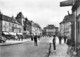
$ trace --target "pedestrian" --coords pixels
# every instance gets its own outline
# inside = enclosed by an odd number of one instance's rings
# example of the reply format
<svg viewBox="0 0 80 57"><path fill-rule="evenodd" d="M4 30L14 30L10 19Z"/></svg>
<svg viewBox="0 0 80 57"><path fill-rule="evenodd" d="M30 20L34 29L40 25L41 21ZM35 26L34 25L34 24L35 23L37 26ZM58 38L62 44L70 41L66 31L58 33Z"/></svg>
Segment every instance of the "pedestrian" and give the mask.
<svg viewBox="0 0 80 57"><path fill-rule="evenodd" d="M53 49L56 50L56 39L55 38L56 36L54 34L53 39Z"/></svg>
<svg viewBox="0 0 80 57"><path fill-rule="evenodd" d="M31 35L31 41L33 41L34 35Z"/></svg>
<svg viewBox="0 0 80 57"><path fill-rule="evenodd" d="M61 36L57 37L59 38L59 44L61 44L62 37Z"/></svg>
<svg viewBox="0 0 80 57"><path fill-rule="evenodd" d="M66 43L67 36L64 36L64 43Z"/></svg>
<svg viewBox="0 0 80 57"><path fill-rule="evenodd" d="M35 35L34 38L34 45L37 46L37 35Z"/></svg>
<svg viewBox="0 0 80 57"><path fill-rule="evenodd" d="M40 40L40 35L38 35L38 39Z"/></svg>

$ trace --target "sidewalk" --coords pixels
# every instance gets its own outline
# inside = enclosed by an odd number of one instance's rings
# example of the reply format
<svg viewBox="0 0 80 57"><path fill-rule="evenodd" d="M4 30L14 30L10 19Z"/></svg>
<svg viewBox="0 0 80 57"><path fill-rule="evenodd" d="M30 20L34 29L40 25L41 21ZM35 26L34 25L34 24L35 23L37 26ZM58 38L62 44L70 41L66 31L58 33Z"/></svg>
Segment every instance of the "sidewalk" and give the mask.
<svg viewBox="0 0 80 57"><path fill-rule="evenodd" d="M4 43L0 43L0 46L5 46L18 44L29 41L31 41L31 39L23 39L23 41L13 40L8 40Z"/></svg>
<svg viewBox="0 0 80 57"><path fill-rule="evenodd" d="M58 44L56 50L53 50L53 46L51 44L51 53L49 57L69 57L71 56L67 54L67 52L68 46L65 44L60 44L62 45Z"/></svg>

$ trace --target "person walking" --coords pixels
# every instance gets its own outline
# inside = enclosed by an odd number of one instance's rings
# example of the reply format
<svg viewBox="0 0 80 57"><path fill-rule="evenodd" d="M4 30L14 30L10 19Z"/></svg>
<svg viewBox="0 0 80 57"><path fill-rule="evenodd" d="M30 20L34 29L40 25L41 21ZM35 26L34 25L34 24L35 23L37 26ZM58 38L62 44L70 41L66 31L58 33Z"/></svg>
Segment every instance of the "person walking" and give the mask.
<svg viewBox="0 0 80 57"><path fill-rule="evenodd" d="M34 35L32 33L31 37L31 41L33 41Z"/></svg>
<svg viewBox="0 0 80 57"><path fill-rule="evenodd" d="M61 44L62 37L60 36L58 36L59 40L59 44Z"/></svg>
<svg viewBox="0 0 80 57"><path fill-rule="evenodd" d="M54 34L53 39L53 49L56 50L56 39L55 38L56 36Z"/></svg>
<svg viewBox="0 0 80 57"><path fill-rule="evenodd" d="M66 43L67 36L64 36L64 43Z"/></svg>
<svg viewBox="0 0 80 57"><path fill-rule="evenodd" d="M37 46L37 35L35 35L34 38L34 45Z"/></svg>

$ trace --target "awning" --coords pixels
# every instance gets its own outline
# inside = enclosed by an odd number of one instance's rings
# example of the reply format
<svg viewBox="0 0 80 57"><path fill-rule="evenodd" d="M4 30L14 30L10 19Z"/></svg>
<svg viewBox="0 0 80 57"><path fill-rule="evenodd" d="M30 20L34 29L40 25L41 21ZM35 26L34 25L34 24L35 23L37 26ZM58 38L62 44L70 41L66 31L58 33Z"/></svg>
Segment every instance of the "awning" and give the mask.
<svg viewBox="0 0 80 57"><path fill-rule="evenodd" d="M16 35L16 33L10 32L9 33L9 34L14 35Z"/></svg>
<svg viewBox="0 0 80 57"><path fill-rule="evenodd" d="M2 32L6 35L10 34L7 32L6 32Z"/></svg>

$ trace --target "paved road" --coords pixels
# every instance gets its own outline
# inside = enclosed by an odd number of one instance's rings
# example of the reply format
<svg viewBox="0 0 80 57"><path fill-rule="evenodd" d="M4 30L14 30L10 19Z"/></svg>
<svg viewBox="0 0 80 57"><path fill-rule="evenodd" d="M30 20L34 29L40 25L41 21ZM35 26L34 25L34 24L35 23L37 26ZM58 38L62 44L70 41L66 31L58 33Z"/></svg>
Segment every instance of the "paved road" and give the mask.
<svg viewBox="0 0 80 57"><path fill-rule="evenodd" d="M15 45L9 46L0 46L0 57L47 57L48 52L50 44L49 44L51 40L52 42L52 38L46 38L48 37L44 38L43 38L39 41L38 46L34 46L34 43L32 42L26 42L22 44Z"/></svg>

